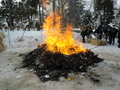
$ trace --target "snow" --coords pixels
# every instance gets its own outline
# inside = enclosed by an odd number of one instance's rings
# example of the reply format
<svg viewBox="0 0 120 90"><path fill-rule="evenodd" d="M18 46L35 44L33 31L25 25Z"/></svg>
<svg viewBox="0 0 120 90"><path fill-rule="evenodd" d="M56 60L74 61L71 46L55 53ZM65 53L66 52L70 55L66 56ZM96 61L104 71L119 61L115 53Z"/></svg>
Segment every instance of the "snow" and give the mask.
<svg viewBox="0 0 120 90"><path fill-rule="evenodd" d="M44 83L40 81L38 77L33 73L33 70L31 70L24 68L20 68L22 65L23 58L18 55L20 54L27 53L37 48L38 45L44 42L44 37L42 33L44 31L35 31L37 30L27 31L24 33L21 29L20 31L14 30L16 31L10 31L10 35L9 36L8 32L4 32L6 37L3 42L4 42L7 47L5 51L0 52L0 90L119 90L120 88L120 71L119 73L120 65L120 59L119 61L120 55L120 50L117 46L117 38L115 44L116 45L110 45L108 44L104 46L96 46L92 45L89 43L84 43L84 46L92 51L100 57L104 59L104 61L97 64L97 67L90 67L89 71L88 72L84 77L82 74L83 73L73 74L72 73L68 76L73 79L71 80L67 80L61 76L60 81L57 82L53 81L49 81ZM99 75L100 83L95 83L88 78L89 73L92 73L94 77L96 74ZM81 37L79 31L79 29L75 28L77 29L73 29L74 37L72 37L76 40L81 41ZM22 39L22 37L23 33L24 35ZM21 39L24 41L19 41Z"/></svg>
<svg viewBox="0 0 120 90"><path fill-rule="evenodd" d="M33 47L37 47L38 43L40 44L43 40L44 39L42 34L41 31L24 31L26 32L22 31L12 31L14 32L10 32L10 36L7 34L9 33L5 33L6 37L8 37L8 40L7 38L5 44L8 45L7 47L10 49L19 48ZM9 46L9 42L9 36L10 38L10 42L11 42ZM21 39L24 41L19 41ZM34 40L37 39L38 39L38 41ZM22 37L23 34L23 39Z"/></svg>

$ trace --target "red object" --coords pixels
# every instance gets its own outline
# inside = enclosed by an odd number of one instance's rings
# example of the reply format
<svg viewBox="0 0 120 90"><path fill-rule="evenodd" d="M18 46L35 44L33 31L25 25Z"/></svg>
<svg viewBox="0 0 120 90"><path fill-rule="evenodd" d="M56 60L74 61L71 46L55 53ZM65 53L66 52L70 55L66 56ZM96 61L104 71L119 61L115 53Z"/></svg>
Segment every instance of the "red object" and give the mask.
<svg viewBox="0 0 120 90"><path fill-rule="evenodd" d="M22 39L18 39L18 41L25 41Z"/></svg>

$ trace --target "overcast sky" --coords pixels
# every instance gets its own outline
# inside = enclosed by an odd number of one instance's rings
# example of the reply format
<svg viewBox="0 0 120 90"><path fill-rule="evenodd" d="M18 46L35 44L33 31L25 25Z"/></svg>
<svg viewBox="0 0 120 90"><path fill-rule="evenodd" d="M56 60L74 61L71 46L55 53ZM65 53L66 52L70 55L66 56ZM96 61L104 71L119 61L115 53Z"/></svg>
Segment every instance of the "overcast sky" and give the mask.
<svg viewBox="0 0 120 90"><path fill-rule="evenodd" d="M120 8L120 0L117 0L117 3Z"/></svg>

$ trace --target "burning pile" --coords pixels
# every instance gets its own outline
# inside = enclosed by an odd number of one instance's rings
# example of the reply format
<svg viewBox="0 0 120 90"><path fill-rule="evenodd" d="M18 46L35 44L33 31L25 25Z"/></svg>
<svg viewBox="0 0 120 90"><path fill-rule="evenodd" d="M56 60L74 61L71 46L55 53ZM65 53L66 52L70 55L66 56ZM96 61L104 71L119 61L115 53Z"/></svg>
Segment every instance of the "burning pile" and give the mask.
<svg viewBox="0 0 120 90"><path fill-rule="evenodd" d="M103 59L100 58L92 52L84 47L81 42L75 41L73 40L72 35L73 35L71 31L72 30L72 26L69 24L67 24L66 31L63 33L61 33L61 24L60 22L62 17L57 13L52 13L46 18L45 19L45 23L43 24L45 39L45 43L42 44L38 46L38 48L32 51L26 55L24 61L23 60L24 67L28 67L33 68L39 78L44 82L44 81L53 80L59 80L59 77L63 76L63 77L67 78L68 74L68 73L75 72L85 72L87 71L87 67L91 65L94 65L94 63L97 63L103 60Z"/></svg>

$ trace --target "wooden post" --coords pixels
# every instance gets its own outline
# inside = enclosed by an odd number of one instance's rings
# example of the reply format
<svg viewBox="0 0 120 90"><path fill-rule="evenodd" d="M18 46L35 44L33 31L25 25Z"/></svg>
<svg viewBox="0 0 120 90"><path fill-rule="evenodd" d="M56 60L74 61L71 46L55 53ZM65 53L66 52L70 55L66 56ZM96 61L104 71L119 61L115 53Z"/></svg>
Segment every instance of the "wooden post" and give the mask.
<svg viewBox="0 0 120 90"><path fill-rule="evenodd" d="M40 11L41 4L41 0L39 0L39 22L41 25L41 9Z"/></svg>
<svg viewBox="0 0 120 90"><path fill-rule="evenodd" d="M12 30L11 23L11 4L12 0L8 0L9 13L9 25L8 34L9 40L9 44L11 44L10 39L10 31Z"/></svg>

